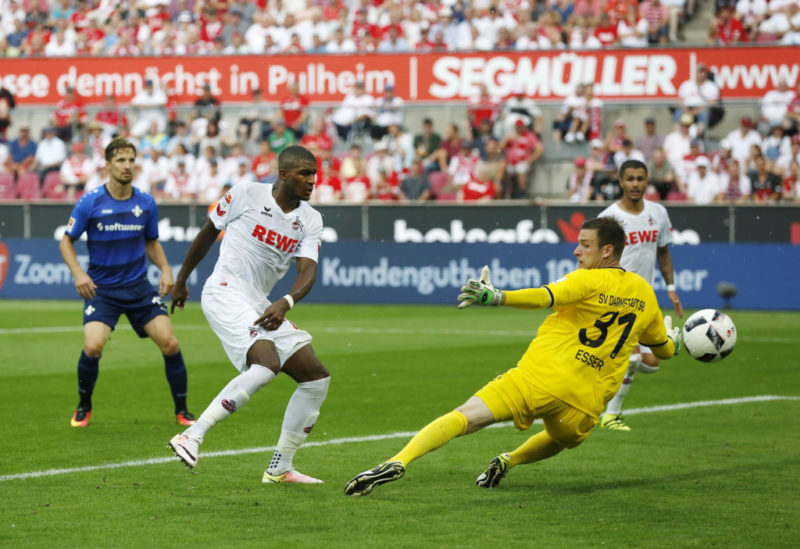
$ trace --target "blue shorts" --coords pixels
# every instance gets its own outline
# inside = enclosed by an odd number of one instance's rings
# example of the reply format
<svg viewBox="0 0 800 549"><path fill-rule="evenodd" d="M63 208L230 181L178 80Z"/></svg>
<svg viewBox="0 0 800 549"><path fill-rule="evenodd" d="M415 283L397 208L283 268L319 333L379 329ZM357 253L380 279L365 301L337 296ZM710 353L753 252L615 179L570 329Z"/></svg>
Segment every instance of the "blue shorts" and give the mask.
<svg viewBox="0 0 800 549"><path fill-rule="evenodd" d="M121 287L97 287L95 298L84 301L83 321L84 325L89 322L98 321L103 323L114 329L121 314L125 314L134 330L141 338L148 337L144 330L144 326L151 320L159 315L167 315L167 309L162 299L146 279Z"/></svg>

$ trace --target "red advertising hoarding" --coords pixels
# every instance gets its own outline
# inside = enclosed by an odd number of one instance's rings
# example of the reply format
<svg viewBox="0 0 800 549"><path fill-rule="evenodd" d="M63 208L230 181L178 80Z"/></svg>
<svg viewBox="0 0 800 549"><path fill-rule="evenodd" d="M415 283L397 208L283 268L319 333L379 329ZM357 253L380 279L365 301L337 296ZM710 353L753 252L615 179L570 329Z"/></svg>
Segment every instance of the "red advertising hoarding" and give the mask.
<svg viewBox="0 0 800 549"><path fill-rule="evenodd" d="M560 101L580 82L596 82L599 96L608 101L666 100L675 97L680 84L689 78L698 63L712 67L725 99L759 99L782 78L792 87L800 80L800 49L796 47L739 47L735 48L663 49L462 53L332 55L274 55L98 58L39 58L3 59L0 63L0 82L14 93L21 105L53 104L62 97L67 86L72 85L87 104L101 103L106 94L113 94L123 103L142 88L145 78L159 79L180 104L190 102L198 96L205 82L224 103L247 102L254 87L261 89L265 101L277 101L286 94L286 85L298 78L302 89L312 101L333 102L340 100L357 80L363 80L369 93L380 93L387 83L394 83L399 95L410 102L464 101L476 92L478 83L486 83L494 96L509 96L517 84L522 84L529 96L542 101Z"/></svg>

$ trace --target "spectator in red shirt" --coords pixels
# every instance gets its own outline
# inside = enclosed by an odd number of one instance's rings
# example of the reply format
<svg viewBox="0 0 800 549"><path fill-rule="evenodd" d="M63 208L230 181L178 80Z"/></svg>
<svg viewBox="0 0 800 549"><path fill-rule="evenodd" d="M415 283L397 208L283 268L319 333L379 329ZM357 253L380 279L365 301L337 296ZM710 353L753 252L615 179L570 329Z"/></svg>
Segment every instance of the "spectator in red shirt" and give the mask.
<svg viewBox="0 0 800 549"><path fill-rule="evenodd" d="M390 35L390 30L393 29L396 31L396 36L404 37L402 10L392 10L389 14L389 24L380 28L380 33L379 38L384 39Z"/></svg>
<svg viewBox="0 0 800 549"><path fill-rule="evenodd" d="M82 1L77 3L75 10L70 17L70 20L73 26L77 30L82 29L88 25L89 11L90 13L88 2Z"/></svg>
<svg viewBox="0 0 800 549"><path fill-rule="evenodd" d="M474 139L478 134L478 129L482 120L487 119L493 126L499 115L501 103L499 99L490 95L486 84L480 84L478 94L470 98L468 104L468 113Z"/></svg>
<svg viewBox="0 0 800 549"><path fill-rule="evenodd" d="M217 37L222 35L224 28L224 23L217 9L213 7L209 7L200 21L201 27L200 37L203 42L213 42Z"/></svg>
<svg viewBox="0 0 800 549"><path fill-rule="evenodd" d="M329 135L325 132L325 122L323 118L317 118L312 122L310 131L304 135L300 142L312 151L316 157L320 157L324 160L331 158L333 147L333 142Z"/></svg>
<svg viewBox="0 0 800 549"><path fill-rule="evenodd" d="M257 155L253 157L251 165L251 171L254 175L257 181L262 182L268 182L276 179L277 173L275 169L277 166L277 155L271 151L268 140L264 139L259 142L259 151Z"/></svg>
<svg viewBox="0 0 800 549"><path fill-rule="evenodd" d="M621 20L626 19L630 7L638 8L638 2L635 0L608 0L605 13L608 13L610 20L616 25Z"/></svg>
<svg viewBox="0 0 800 549"><path fill-rule="evenodd" d="M98 25L98 18L94 17L89 18L87 27L82 31L85 37L84 47L86 52L92 55L102 55L105 47L105 30Z"/></svg>
<svg viewBox="0 0 800 549"><path fill-rule="evenodd" d="M378 27L368 22L367 17L368 11L364 8L358 9L358 12L352 26L352 31L351 35L359 50L363 50L366 44L370 39L375 40L379 39L381 33Z"/></svg>
<svg viewBox="0 0 800 549"><path fill-rule="evenodd" d="M524 125L520 119L515 125L515 134L504 139L502 146L506 152L506 170L513 184L510 194L512 198L526 198L528 178L534 164L542 155L544 151L543 145L537 136Z"/></svg>
<svg viewBox="0 0 800 549"><path fill-rule="evenodd" d="M595 37L599 40L604 47L609 47L618 45L617 23L611 21L609 16L607 13L603 12L600 16L599 22L593 33Z"/></svg>
<svg viewBox="0 0 800 549"><path fill-rule="evenodd" d="M496 194L494 182L491 178L489 171L486 167L481 164L476 169L475 176L458 189L457 198L457 202L487 202L492 200Z"/></svg>
<svg viewBox="0 0 800 549"><path fill-rule="evenodd" d="M294 132L295 136L299 139L303 137L307 130L307 111L310 103L307 97L300 93L299 83L295 80L290 83L288 87L290 93L282 99L280 105L282 115L286 126Z"/></svg>
<svg viewBox="0 0 800 549"><path fill-rule="evenodd" d="M424 51L422 52L432 51L436 45L430 36L429 29L428 27L421 27L420 30L420 40L414 46L417 51Z"/></svg>
<svg viewBox="0 0 800 549"><path fill-rule="evenodd" d="M380 172L375 180L370 179L373 189L374 199L385 202L390 202L397 201L400 195L399 184L399 178L397 172L390 172L388 173Z"/></svg>
<svg viewBox="0 0 800 549"><path fill-rule="evenodd" d="M52 120L59 138L67 144L72 140L72 136L80 129L86 120L86 112L83 106L83 102L77 96L73 87L68 86L64 98L57 102L53 115Z"/></svg>
<svg viewBox="0 0 800 549"><path fill-rule="evenodd" d="M731 8L726 5L722 5L712 22L707 42L712 44L725 45L735 43L749 42L747 32L739 18L732 14Z"/></svg>
<svg viewBox="0 0 800 549"><path fill-rule="evenodd" d="M128 122L125 114L121 112L117 103L114 95L110 94L105 97L104 104L96 114L95 120L100 124L105 134L109 136L113 136L117 134L119 125L127 126Z"/></svg>

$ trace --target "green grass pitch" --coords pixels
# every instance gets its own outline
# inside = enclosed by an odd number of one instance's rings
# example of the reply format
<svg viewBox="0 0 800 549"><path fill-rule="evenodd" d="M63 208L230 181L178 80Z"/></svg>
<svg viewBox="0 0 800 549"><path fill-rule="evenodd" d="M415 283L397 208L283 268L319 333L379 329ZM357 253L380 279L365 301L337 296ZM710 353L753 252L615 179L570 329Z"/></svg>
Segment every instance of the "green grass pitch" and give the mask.
<svg viewBox="0 0 800 549"><path fill-rule="evenodd" d="M139 341L123 319L103 355L91 423L87 429L71 429L67 423L77 402L76 365L82 342L80 302L0 301L0 396L3 404L0 425L0 546L5 547L591 547L796 547L800 536L800 438L796 420L800 414L800 314L731 311L740 339L732 355L718 364L702 364L684 355L664 363L656 376L639 374L626 401L630 434L596 430L582 446L542 463L514 468L496 490L477 489L473 482L493 456L514 448L529 435L506 425L457 439L410 465L405 477L362 498L345 498L342 487L352 476L392 455L424 424L458 405L495 375L516 364L546 313L412 306L298 305L289 318L313 334L315 349L334 377L317 426L294 460L299 470L326 480L319 486L264 486L259 482L279 433L283 410L295 384L282 375L206 437L196 475L171 458L165 444L177 431L160 355L150 340ZM189 369L189 407L197 415L235 373L195 301L172 319ZM762 394L794 398L761 401L745 400ZM691 403L684 409L669 408L677 403Z"/></svg>

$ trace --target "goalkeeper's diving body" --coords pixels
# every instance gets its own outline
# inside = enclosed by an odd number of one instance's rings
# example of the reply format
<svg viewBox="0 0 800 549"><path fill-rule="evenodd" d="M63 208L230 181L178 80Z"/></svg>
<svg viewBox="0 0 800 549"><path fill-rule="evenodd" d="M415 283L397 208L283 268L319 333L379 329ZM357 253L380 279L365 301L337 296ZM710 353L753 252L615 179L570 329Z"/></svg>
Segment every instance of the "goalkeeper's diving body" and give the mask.
<svg viewBox="0 0 800 549"><path fill-rule="evenodd" d="M587 438L607 403L617 391L625 373L630 355L639 342L648 346L661 359L671 358L680 348L680 329L672 326L671 317L663 317L652 288L642 277L621 268L619 262L625 243L625 231L613 217L588 219L582 226L575 252L579 268L561 279L538 288L504 291L492 287L488 266L484 268L480 280L469 280L459 296L459 308L475 305L512 307L522 309L552 308L555 312L546 318L518 364L488 383L459 407L433 421L416 434L400 452L377 466L354 477L345 487L345 495L365 496L378 485L402 478L409 463L459 436L472 433L495 422L511 420L520 431L529 428L535 419L542 419L545 428L512 451L493 458L484 472L475 480L478 486L489 488L496 486L512 467L553 457L563 450L577 447Z"/></svg>

